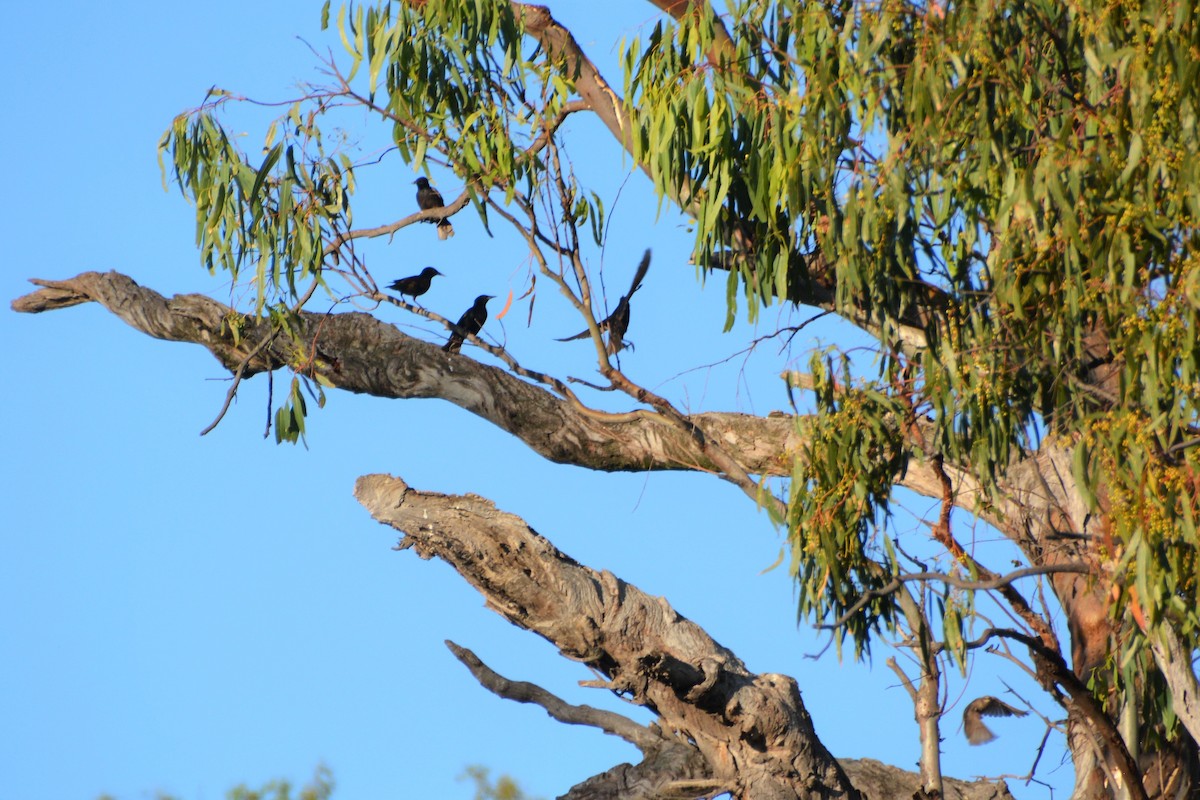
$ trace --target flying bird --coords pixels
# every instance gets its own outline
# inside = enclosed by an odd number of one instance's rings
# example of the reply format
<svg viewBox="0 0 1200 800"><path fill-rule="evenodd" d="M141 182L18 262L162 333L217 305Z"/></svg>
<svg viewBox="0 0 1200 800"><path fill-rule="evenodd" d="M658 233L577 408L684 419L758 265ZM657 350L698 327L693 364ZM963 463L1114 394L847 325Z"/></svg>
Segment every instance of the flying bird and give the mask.
<svg viewBox="0 0 1200 800"><path fill-rule="evenodd" d="M398 279L390 284L389 288L403 295L411 296L414 300L419 296L427 292L430 288L433 277L443 275L436 269L427 265L420 274Z"/></svg>
<svg viewBox="0 0 1200 800"><path fill-rule="evenodd" d="M996 738L995 734L983 723L982 716L1009 716L1022 717L1027 715L1026 711L1020 710L994 697L986 696L977 699L968 704L963 713L963 725L964 733L970 744L977 745L989 742Z"/></svg>
<svg viewBox="0 0 1200 800"><path fill-rule="evenodd" d="M649 267L651 255L651 251L647 249L637 269L629 291L621 298L612 313L596 325L600 331L608 333L607 352L613 356L626 346L632 347L632 343L624 340L630 321L630 299L641 286ZM590 330L585 330L575 335L557 340L561 342L581 339L589 336Z"/></svg>
<svg viewBox="0 0 1200 800"><path fill-rule="evenodd" d="M442 208L445 204L442 195L430 185L427 177L419 177L413 182L418 186L416 198L419 209L423 211L433 209ZM453 225L444 217L436 220L430 219L426 222L436 222L438 238L445 241L454 235Z"/></svg>
<svg viewBox="0 0 1200 800"><path fill-rule="evenodd" d="M478 334L487 318L486 302L494 297L487 295L480 295L475 300L473 305L460 318L457 323L457 328L472 335ZM457 330L453 330L450 335L449 339L442 348L445 352L459 353L465 336Z"/></svg>

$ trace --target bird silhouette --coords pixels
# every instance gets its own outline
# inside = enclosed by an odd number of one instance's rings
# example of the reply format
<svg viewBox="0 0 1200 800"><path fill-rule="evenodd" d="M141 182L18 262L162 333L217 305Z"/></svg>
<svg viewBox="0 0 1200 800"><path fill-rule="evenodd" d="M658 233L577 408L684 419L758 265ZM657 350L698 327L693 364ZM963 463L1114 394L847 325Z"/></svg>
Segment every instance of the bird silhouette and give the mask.
<svg viewBox="0 0 1200 800"><path fill-rule="evenodd" d="M1011 716L1022 717L1027 715L1026 711L1020 710L994 697L986 696L977 699L968 704L963 713L963 725L964 733L970 744L977 745L989 742L996 738L995 734L983 723L982 716Z"/></svg>
<svg viewBox="0 0 1200 800"><path fill-rule="evenodd" d="M475 300L473 305L459 319L456 326L457 330L452 331L448 340L442 349L446 351L455 353L460 352L461 346L465 338L464 333L475 335L480 331L487 318L486 302L494 297L486 295L480 295Z"/></svg>
<svg viewBox="0 0 1200 800"><path fill-rule="evenodd" d="M428 179L424 177L419 177L413 182L418 186L416 198L418 206L421 211L442 208L445 204L442 195L430 185ZM430 219L424 221L437 223L437 232L439 240L446 240L454 236L454 230L452 225L446 217L439 219Z"/></svg>
<svg viewBox="0 0 1200 800"><path fill-rule="evenodd" d="M443 275L436 269L427 265L420 274L402 278L392 282L388 287L402 295L408 295L415 299L429 290L433 277Z"/></svg>
<svg viewBox="0 0 1200 800"><path fill-rule="evenodd" d="M630 298L640 287L650 265L651 251L647 248L637 269L629 291L621 297L612 313L596 325L600 331L608 333L607 352L613 356L626 346L633 348L632 343L624 340L630 321ZM578 334L555 340L561 342L578 340L588 336L591 332L586 329Z"/></svg>

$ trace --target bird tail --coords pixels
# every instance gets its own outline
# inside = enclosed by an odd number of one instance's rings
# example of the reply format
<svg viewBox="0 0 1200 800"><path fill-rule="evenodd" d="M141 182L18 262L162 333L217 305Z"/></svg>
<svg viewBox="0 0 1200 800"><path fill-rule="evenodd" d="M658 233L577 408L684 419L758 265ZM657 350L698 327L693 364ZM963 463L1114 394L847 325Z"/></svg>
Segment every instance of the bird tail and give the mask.
<svg viewBox="0 0 1200 800"><path fill-rule="evenodd" d="M651 250L647 248L637 269L630 289L625 298L631 297L640 287L648 271L650 265L651 255Z"/></svg>
<svg viewBox="0 0 1200 800"><path fill-rule="evenodd" d="M611 355L615 355L624 349L635 350L634 344L627 340L623 340L618 337L613 337L610 332L610 337L606 346L607 352Z"/></svg>
<svg viewBox="0 0 1200 800"><path fill-rule="evenodd" d="M437 222L437 233L439 240L445 241L453 237L455 233L452 224L447 220L444 219Z"/></svg>

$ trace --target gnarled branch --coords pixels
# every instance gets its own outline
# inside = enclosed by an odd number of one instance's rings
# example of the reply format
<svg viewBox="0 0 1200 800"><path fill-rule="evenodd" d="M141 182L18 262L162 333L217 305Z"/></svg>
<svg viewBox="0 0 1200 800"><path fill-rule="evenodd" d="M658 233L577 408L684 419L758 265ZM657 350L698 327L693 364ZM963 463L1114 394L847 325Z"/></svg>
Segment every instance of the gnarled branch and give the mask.
<svg viewBox="0 0 1200 800"><path fill-rule="evenodd" d="M607 572L598 572L570 559L521 520L476 495L446 495L415 490L397 477L370 474L358 479L354 494L375 519L404 533L398 549L412 549L421 557L443 559L483 595L489 607L518 626L549 639L567 657L586 664L606 678L605 686L658 713L661 742L652 740L653 726L635 735L646 757L638 766L620 765L573 788L565 797L572 799L702 797L724 790L739 798L859 798L861 789L879 800L908 800L921 784L919 776L872 761L836 762L816 736L794 680L783 675L750 673L739 659L659 598L652 597ZM493 692L555 708L573 721L608 728L610 723L585 715L541 690L471 668ZM971 800L1003 800L1011 797L1004 784L946 780L946 789Z"/></svg>
<svg viewBox="0 0 1200 800"><path fill-rule="evenodd" d="M569 658L580 661L605 676L613 688L661 716L663 729L679 731L701 753L713 777L739 796L760 799L811 797L859 798L846 775L817 738L794 679L780 675L751 673L734 654L715 642L699 626L678 614L661 598L652 597L606 572L597 572L570 559L520 519L473 495L452 496L416 491L396 477L370 474L357 480L355 496L377 520L404 532L401 549L411 548L423 558L440 557L484 595L488 606L515 624L543 636Z"/></svg>
<svg viewBox="0 0 1200 800"><path fill-rule="evenodd" d="M337 388L388 398L439 398L447 400L515 435L548 460L604 471L688 470L720 472L688 433L645 408L618 415L592 411L495 367L462 356L443 353L438 346L416 339L366 313L319 314L303 311L295 337L281 335L245 366L244 377L292 364L321 377ZM32 280L40 289L11 302L15 312L36 313L97 301L132 327L155 338L203 345L230 371L237 370L248 354L274 332L268 321L246 316L206 296L193 294L167 298L117 272L88 272L63 281ZM687 421L750 475L787 476L803 450L796 417L785 415L756 416L727 412L687 414ZM898 483L928 497L942 492L937 474L926 465L913 462ZM956 504L975 512L975 496L963 472L953 476L965 484L955 492ZM240 328L236 338L231 331L231 321Z"/></svg>

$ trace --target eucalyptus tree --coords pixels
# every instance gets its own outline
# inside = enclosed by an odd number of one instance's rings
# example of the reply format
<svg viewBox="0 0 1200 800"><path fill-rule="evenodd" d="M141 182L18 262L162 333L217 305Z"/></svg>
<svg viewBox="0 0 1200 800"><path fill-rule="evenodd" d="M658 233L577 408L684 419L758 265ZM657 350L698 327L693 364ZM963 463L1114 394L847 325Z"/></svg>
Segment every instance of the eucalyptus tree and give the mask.
<svg viewBox="0 0 1200 800"><path fill-rule="evenodd" d="M453 649L484 686L632 741L646 758L579 783L567 797L932 797L1005 790L952 783L940 773L945 673L996 650L1023 665L1063 713L1079 798L1191 797L1198 789L1198 504L1200 264L1195 241L1200 204L1196 8L1183 0L1122 4L1085 0L734 2L717 9L702 0L654 0L663 17L620 49L623 74L610 81L548 9L502 0L407 1L323 9L344 50L323 65L330 81L290 106L248 153L221 121L237 96L218 91L172 123L160 143L164 172L194 205L201 264L253 290L242 308L194 295L168 300L116 273L44 281L15 307L35 312L96 301L150 336L205 345L242 382L263 371L290 370L293 380L274 417L279 440L303 436L310 398L330 387L390 398L442 397L512 433L549 460L599 470L699 470L736 485L786 530L800 613L858 656L884 645L910 651L916 669L895 668L913 700L922 751L918 776L835 760L822 745L790 677L754 673L696 625L614 576L573 562L519 519L474 496L445 497L378 474L359 479L355 494L379 521L403 531L402 546L448 562L502 614L603 675L605 685L659 715L656 727L564 702L539 687L505 682L465 648ZM620 334L600 303L589 256L600 243L605 206L570 169L564 122L577 114L598 118L614 140L608 158L637 165L665 211L689 219L697 268L727 287L727 325L779 303L841 317L873 339L872 360L855 363L847 348L824 348L786 374L780 392L805 396L812 411L760 417L726 412L693 413L643 385L617 359L630 318L628 295ZM473 346L451 354L362 312L326 314L313 301L358 299L394 305L455 330L451 320L383 293L354 243L469 213L519 233L541 283L566 297L588 328L602 385L586 386L523 364L522 355L458 329ZM463 190L377 227L355 227L351 211L360 178L379 164L358 163L322 123L347 106L364 109L408 164L452 171ZM937 503L923 537L896 535L890 512L898 491L912 491ZM960 535L967 518L989 523L1015 547L1016 564L987 563ZM653 337L655 308L642 302L633 316L643 342ZM624 408L596 407L594 388L624 396ZM687 279L656 265L654 279Z"/></svg>

